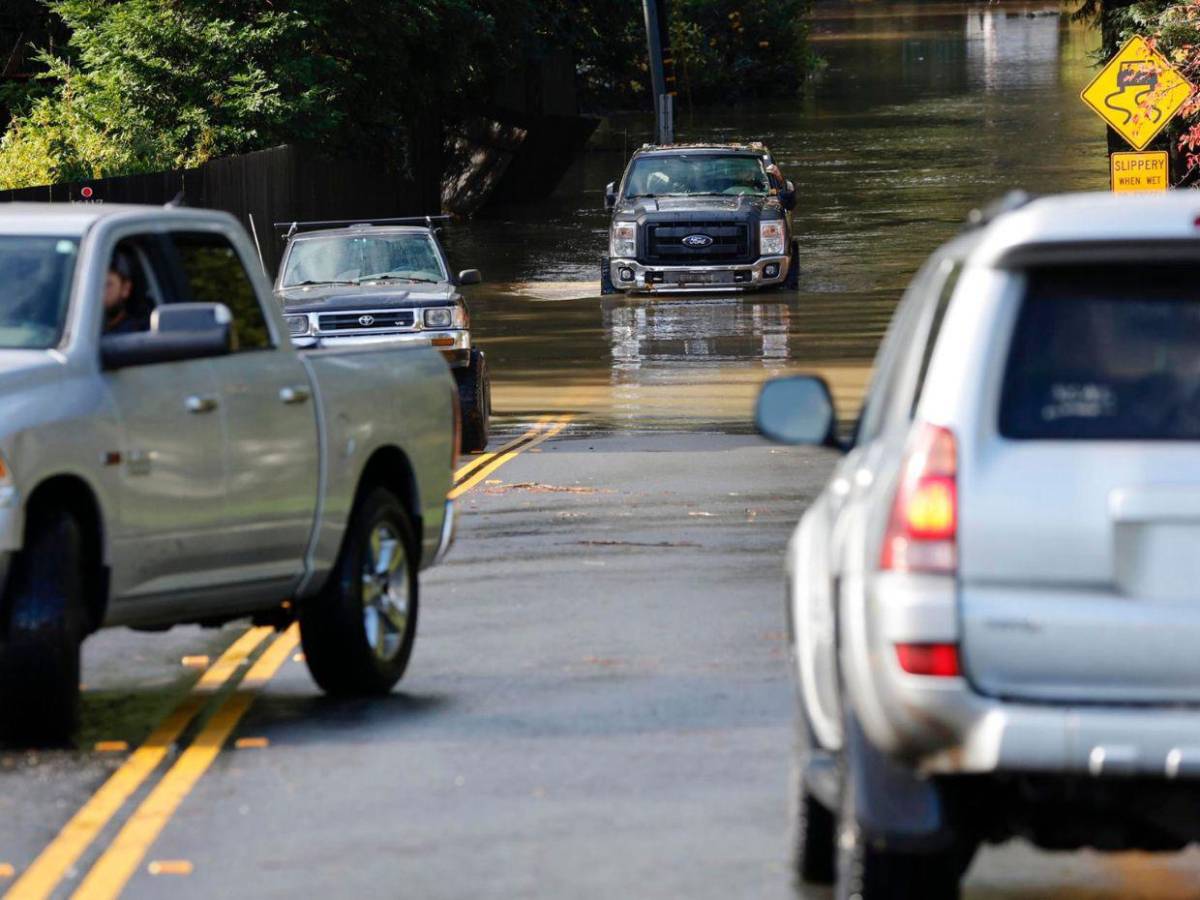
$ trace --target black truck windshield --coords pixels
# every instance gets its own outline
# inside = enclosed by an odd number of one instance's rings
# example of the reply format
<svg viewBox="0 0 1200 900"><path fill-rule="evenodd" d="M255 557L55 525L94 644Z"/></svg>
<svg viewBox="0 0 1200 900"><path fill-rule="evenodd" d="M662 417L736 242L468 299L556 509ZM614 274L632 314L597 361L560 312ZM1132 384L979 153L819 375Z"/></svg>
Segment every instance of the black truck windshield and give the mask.
<svg viewBox="0 0 1200 900"><path fill-rule="evenodd" d="M330 236L297 239L291 249L282 281L282 287L318 284L359 283L376 280L385 281L441 282L447 279L431 235L424 233L400 233L385 235Z"/></svg>
<svg viewBox="0 0 1200 900"><path fill-rule="evenodd" d="M78 253L78 242L75 238L0 235L0 284L5 288L0 294L0 349L46 349L56 345L61 335L68 305L72 277Z"/></svg>
<svg viewBox="0 0 1200 900"><path fill-rule="evenodd" d="M761 196L768 194L771 184L760 157L747 154L681 154L675 155L657 154L642 157L634 161L626 182L625 197L629 199L641 196L736 195L745 194Z"/></svg>

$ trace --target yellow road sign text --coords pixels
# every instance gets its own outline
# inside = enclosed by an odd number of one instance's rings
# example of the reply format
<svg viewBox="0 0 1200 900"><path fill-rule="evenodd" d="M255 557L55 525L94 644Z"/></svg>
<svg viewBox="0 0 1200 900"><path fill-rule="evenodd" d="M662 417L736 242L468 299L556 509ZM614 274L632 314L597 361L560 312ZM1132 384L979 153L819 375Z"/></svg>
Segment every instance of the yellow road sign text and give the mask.
<svg viewBox="0 0 1200 900"><path fill-rule="evenodd" d="M1193 91L1193 86L1160 54L1151 48L1144 38L1135 36L1111 59L1081 94L1083 101L1137 150L1143 150L1178 112Z"/></svg>
<svg viewBox="0 0 1200 900"><path fill-rule="evenodd" d="M1167 151L1150 151L1148 152L1118 152L1110 155L1110 169L1112 190L1117 193L1128 192L1154 192L1167 190L1169 185L1168 177L1169 167Z"/></svg>

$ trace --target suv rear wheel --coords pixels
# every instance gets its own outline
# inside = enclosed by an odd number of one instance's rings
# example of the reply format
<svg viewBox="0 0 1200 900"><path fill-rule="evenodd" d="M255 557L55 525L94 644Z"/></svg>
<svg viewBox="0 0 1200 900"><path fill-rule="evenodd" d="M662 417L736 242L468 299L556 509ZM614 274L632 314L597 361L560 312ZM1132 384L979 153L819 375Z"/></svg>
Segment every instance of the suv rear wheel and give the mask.
<svg viewBox="0 0 1200 900"><path fill-rule="evenodd" d="M794 871L798 882L814 884L832 884L835 878L835 845L836 821L834 815L811 794L805 786L804 769L801 761L798 757L793 764L791 791L792 847Z"/></svg>

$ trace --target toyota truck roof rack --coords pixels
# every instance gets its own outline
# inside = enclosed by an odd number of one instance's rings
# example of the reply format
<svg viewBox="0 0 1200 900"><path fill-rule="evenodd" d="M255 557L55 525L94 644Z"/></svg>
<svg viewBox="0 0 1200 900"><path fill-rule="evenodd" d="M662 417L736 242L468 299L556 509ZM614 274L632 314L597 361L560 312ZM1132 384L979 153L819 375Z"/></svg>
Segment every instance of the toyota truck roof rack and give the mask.
<svg viewBox="0 0 1200 900"><path fill-rule="evenodd" d="M336 226L350 226L361 225L365 226L391 224L406 224L423 223L432 230L434 221L449 221L452 217L448 215L428 215L422 216L363 219L294 221L274 222L274 227L281 230L286 229L286 237L290 239L298 230Z"/></svg>

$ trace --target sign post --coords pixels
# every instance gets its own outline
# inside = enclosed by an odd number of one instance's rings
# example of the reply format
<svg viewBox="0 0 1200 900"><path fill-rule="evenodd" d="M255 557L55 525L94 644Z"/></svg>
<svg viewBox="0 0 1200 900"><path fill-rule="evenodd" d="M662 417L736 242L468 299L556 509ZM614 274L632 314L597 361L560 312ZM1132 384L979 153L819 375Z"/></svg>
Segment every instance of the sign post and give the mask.
<svg viewBox="0 0 1200 900"><path fill-rule="evenodd" d="M1178 113L1195 89L1174 66L1142 37L1134 36L1112 58L1081 93L1081 99L1127 143L1137 151L1143 151ZM1164 150L1150 153L1113 153L1110 158L1113 191L1146 191L1165 190L1169 185L1168 155Z"/></svg>

